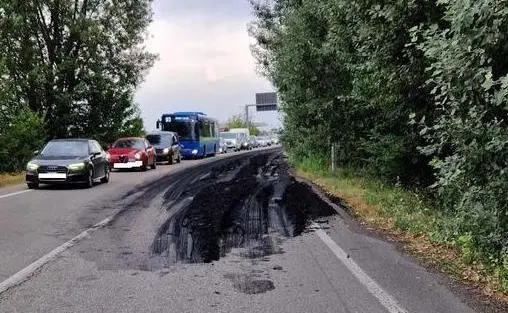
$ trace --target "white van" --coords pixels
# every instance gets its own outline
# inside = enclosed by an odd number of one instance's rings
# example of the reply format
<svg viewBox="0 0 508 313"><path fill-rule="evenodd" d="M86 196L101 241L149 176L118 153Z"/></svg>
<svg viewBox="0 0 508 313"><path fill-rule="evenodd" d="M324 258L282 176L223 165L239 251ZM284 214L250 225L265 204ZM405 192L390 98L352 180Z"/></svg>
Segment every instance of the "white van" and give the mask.
<svg viewBox="0 0 508 313"><path fill-rule="evenodd" d="M219 136L224 139L226 146L227 150L239 151L241 148L241 138L240 140L241 134L239 133L225 132L221 132Z"/></svg>
<svg viewBox="0 0 508 313"><path fill-rule="evenodd" d="M248 139L250 135L249 129L247 128L233 128L228 131L231 133L236 133L240 134L240 138L239 138L241 146L241 149L250 149Z"/></svg>

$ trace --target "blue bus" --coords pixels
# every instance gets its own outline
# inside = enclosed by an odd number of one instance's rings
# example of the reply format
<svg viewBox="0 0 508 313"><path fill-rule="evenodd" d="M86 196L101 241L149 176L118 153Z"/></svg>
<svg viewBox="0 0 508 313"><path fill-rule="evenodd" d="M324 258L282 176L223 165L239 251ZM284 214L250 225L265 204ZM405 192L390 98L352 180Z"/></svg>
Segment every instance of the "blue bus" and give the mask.
<svg viewBox="0 0 508 313"><path fill-rule="evenodd" d="M165 131L170 131L175 132L179 135L182 155L185 158L203 158L207 156L215 156L219 148L219 135L218 120L208 117L203 112L177 112L169 114L163 114L161 118L157 123L156 128Z"/></svg>

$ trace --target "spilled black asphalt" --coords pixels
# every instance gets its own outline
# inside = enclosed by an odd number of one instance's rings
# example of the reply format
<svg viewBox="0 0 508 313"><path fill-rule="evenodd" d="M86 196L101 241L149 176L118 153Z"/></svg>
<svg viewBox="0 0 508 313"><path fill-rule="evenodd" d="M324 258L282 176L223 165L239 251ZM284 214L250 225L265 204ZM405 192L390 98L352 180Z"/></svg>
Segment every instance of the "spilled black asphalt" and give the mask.
<svg viewBox="0 0 508 313"><path fill-rule="evenodd" d="M214 170L203 178L189 184L176 200L173 193L169 195L171 201L165 202L170 204L165 209L169 211L178 206L183 207L179 213L170 217L160 228L153 242L152 253L165 256L176 255L176 262L191 263L206 263L218 260L226 255L234 248L242 248L244 256L250 258L263 257L280 251L272 234L293 237L302 234L311 221L318 217L329 217L337 213L314 194L308 186L295 181L288 173L288 165L281 152L253 156L242 162L233 162Z"/></svg>

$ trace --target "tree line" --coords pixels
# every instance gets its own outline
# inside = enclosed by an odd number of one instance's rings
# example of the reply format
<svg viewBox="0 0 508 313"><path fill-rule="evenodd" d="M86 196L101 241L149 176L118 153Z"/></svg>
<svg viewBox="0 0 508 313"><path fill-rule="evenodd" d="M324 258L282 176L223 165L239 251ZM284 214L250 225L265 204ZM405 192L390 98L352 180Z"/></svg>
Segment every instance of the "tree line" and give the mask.
<svg viewBox="0 0 508 313"><path fill-rule="evenodd" d="M251 136L257 136L261 135L262 131L257 127L253 126L254 122L251 118L248 126L245 120L245 118L240 115L233 115L223 124L225 128L231 129L236 128L249 128L249 132Z"/></svg>
<svg viewBox="0 0 508 313"><path fill-rule="evenodd" d="M92 137L106 144L120 135L139 135L144 129L134 97L135 89L141 82L146 72L154 63L156 56L145 51L143 44L148 26L152 18L151 0L127 0L123 1L107 0L0 0L0 171L21 171L34 150L39 148L44 141L54 138L77 137Z"/></svg>
<svg viewBox="0 0 508 313"><path fill-rule="evenodd" d="M398 183L430 193L436 203L436 213L452 215L454 223L441 226L446 240L466 240L494 264L503 268L508 279L508 124L508 8L504 0L458 0L454 1L408 0L385 1L373 0L319 0L311 1L289 0L257 1L251 0L254 16L249 32L256 42L252 50L258 62L260 72L270 80L278 90L284 115L284 144L295 160L313 157L328 158L332 143L338 147L338 160L343 167L353 168L391 183Z"/></svg>

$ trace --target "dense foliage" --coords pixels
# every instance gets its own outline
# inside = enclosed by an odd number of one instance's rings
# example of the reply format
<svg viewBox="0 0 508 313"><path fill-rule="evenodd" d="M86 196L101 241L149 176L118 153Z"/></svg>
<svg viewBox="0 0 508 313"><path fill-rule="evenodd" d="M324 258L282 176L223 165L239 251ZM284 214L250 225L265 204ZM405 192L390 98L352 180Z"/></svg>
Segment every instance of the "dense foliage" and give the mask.
<svg viewBox="0 0 508 313"><path fill-rule="evenodd" d="M33 156L33 152L39 149L43 143L44 135L45 131L43 119L27 108L23 108L13 113L12 118L0 118L0 172L11 172L23 170L25 168L27 160Z"/></svg>
<svg viewBox="0 0 508 313"><path fill-rule="evenodd" d="M143 45L146 29L151 21L151 0L128 0L124 1L102 0L51 0L47 1L25 0L0 0L0 138L10 138L8 147L2 139L2 148L20 160L20 165L27 159L25 155L17 155L19 146L32 146L40 140L65 137L92 137L107 143L122 134L135 134L141 131L138 109L133 99L135 90L140 83L145 73L153 64L155 56L146 52ZM0 170L19 170L19 165L10 165ZM3 153L0 157L0 163L5 164ZM32 117L24 122L23 114ZM19 134L15 138L9 134Z"/></svg>
<svg viewBox="0 0 508 313"><path fill-rule="evenodd" d="M296 158L329 155L331 144L338 146L338 160L342 166L354 168L389 181L420 188L430 187L440 204L440 213L453 216L453 222L442 226L441 239L472 247L479 253L491 257L491 264L504 269L508 279L508 58L508 8L503 0L416 1L342 0L275 0L271 1L251 1L256 17L249 31L258 43L252 48L260 70L276 87L283 102L285 132L283 139L291 155Z"/></svg>

